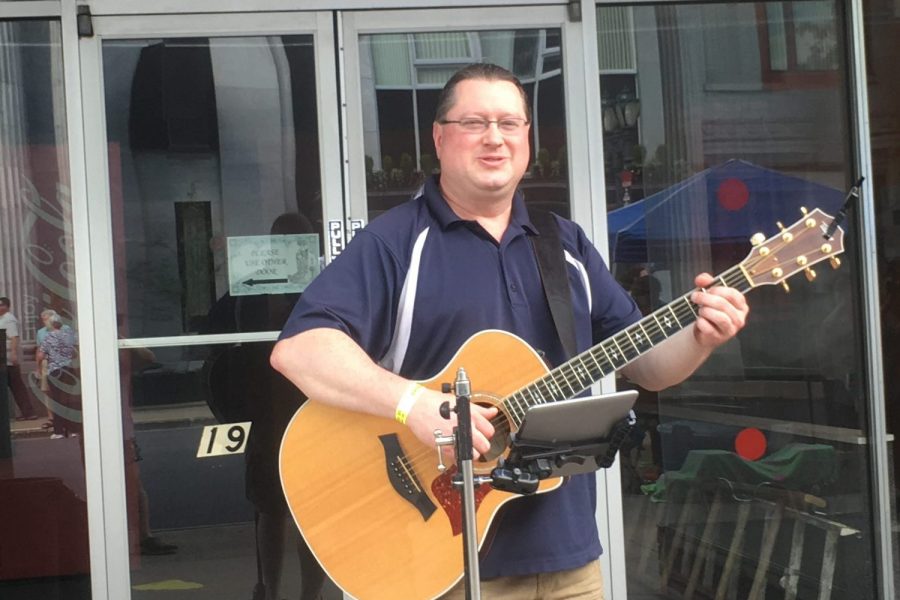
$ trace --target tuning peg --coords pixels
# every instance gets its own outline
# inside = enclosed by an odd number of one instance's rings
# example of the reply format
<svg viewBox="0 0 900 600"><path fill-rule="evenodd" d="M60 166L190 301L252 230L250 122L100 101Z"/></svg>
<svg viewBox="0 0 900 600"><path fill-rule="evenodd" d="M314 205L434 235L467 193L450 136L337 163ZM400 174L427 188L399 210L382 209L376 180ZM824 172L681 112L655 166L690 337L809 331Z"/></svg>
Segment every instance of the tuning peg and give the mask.
<svg viewBox="0 0 900 600"><path fill-rule="evenodd" d="M829 260L830 263L833 269L836 269L840 267L841 263L840 259L836 256L832 256Z"/></svg>
<svg viewBox="0 0 900 600"><path fill-rule="evenodd" d="M793 241L793 234L788 230L784 226L780 221L776 222L779 229L782 233L782 240L787 243Z"/></svg>
<svg viewBox="0 0 900 600"><path fill-rule="evenodd" d="M750 239L751 246L758 246L762 244L766 239L764 234L760 232L756 232Z"/></svg>
<svg viewBox="0 0 900 600"><path fill-rule="evenodd" d="M781 284L785 292L786 293L790 293L790 287L787 281L785 280L786 281L782 281Z"/></svg>
<svg viewBox="0 0 900 600"><path fill-rule="evenodd" d="M810 282L814 281L817 275L815 271L808 267L805 270L805 274L808 281Z"/></svg>
<svg viewBox="0 0 900 600"><path fill-rule="evenodd" d="M802 215L805 216L808 214L808 211L806 207L802 206L801 205L800 210Z"/></svg>

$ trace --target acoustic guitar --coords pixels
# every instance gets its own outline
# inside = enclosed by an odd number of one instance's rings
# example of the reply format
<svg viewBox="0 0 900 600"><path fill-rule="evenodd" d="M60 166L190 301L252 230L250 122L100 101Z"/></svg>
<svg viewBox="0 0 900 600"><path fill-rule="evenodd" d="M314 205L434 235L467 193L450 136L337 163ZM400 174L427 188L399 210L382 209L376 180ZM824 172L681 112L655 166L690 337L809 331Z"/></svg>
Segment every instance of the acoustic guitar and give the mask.
<svg viewBox="0 0 900 600"><path fill-rule="evenodd" d="M451 588L463 575L461 499L452 482L456 466L439 473L437 450L421 443L406 427L390 420L331 407L312 400L299 409L286 430L280 451L280 471L284 492L298 528L324 569L339 587L357 599L415 600L436 598ZM531 405L568 400L697 320L697 310L688 293L550 371L539 356L520 338L502 331L483 331L469 338L443 370L420 384L439 391L442 383L453 382L458 367L465 367L473 386L472 402L499 407L493 446L485 461L474 462L476 474L489 474L505 451L509 432L516 432ZM781 283L801 270L812 280L811 266L828 258L836 268L843 248L843 231L836 227L831 238L827 235L831 217L817 209L766 241L761 233L751 240L755 247L742 262L717 276L715 285L727 286L745 293L754 287ZM483 485L476 489L476 518L479 548L499 507L518 496ZM537 493L548 493L562 485L562 478L542 480Z"/></svg>

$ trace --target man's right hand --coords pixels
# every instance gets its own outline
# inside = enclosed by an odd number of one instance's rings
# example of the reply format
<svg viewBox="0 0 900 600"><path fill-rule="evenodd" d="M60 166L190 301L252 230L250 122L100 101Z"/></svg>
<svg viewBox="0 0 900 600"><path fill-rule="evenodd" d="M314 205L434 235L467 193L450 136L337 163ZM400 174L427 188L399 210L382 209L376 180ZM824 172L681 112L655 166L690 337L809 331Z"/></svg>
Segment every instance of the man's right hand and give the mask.
<svg viewBox="0 0 900 600"><path fill-rule="evenodd" d="M407 418L406 424L422 443L430 447L436 447L435 442L434 431L439 430L445 435L450 435L457 422L456 414L451 411L451 419L445 419L440 415L439 408L442 403L449 401L452 409L456 398L451 394L444 394L427 388L418 399L411 409ZM499 413L496 407L487 408L471 403L473 453L475 460L490 449L490 440L494 433L494 428L490 420Z"/></svg>

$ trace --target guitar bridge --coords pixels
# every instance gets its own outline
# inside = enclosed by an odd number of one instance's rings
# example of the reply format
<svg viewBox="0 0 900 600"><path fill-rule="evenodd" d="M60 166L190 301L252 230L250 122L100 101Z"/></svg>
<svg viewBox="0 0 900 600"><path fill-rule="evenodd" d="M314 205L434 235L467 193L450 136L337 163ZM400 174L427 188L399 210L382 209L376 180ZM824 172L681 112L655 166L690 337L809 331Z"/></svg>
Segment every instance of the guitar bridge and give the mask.
<svg viewBox="0 0 900 600"><path fill-rule="evenodd" d="M400 446L399 440L396 434L386 434L378 437L385 451L385 461L388 478L395 492L417 509L425 521L438 509L425 492L414 472L411 464Z"/></svg>

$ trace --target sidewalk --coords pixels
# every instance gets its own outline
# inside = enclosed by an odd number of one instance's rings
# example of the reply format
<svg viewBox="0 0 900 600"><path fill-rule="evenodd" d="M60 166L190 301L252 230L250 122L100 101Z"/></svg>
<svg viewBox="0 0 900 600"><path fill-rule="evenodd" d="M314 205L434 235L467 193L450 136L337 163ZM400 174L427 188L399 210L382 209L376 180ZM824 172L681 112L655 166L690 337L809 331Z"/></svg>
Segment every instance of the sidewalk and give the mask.
<svg viewBox="0 0 900 600"><path fill-rule="evenodd" d="M187 405L162 405L150 407L133 409L132 414L135 429L148 429L160 427L175 427L212 424L216 421L206 404L198 402ZM10 420L10 432L12 438L17 439L46 436L53 430L42 426L50 421L47 416L39 416L37 420L25 421ZM38 415L46 414L45 407L38 407Z"/></svg>

